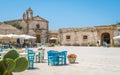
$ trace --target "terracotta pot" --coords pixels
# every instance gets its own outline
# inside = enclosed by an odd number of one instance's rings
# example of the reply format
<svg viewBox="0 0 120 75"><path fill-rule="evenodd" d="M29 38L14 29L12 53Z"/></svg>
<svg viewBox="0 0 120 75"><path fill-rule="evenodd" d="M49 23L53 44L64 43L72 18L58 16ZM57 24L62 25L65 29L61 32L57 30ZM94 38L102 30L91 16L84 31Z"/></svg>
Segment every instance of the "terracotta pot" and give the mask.
<svg viewBox="0 0 120 75"><path fill-rule="evenodd" d="M77 58L68 58L69 63L71 64L75 63L76 59Z"/></svg>

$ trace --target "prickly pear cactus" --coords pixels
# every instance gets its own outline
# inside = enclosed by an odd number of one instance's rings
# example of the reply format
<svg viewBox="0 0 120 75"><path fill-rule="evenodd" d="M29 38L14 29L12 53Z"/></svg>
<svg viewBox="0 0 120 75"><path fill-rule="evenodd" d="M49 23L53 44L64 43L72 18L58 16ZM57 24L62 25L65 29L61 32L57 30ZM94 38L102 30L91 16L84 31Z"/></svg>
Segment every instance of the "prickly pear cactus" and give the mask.
<svg viewBox="0 0 120 75"><path fill-rule="evenodd" d="M6 55L5 53L5 57L4 55L3 59L8 58L10 58L14 60L15 59L19 57L19 55L16 50L10 50L9 53L8 51Z"/></svg>
<svg viewBox="0 0 120 75"><path fill-rule="evenodd" d="M5 66L4 65L4 61L0 61L0 75L1 75L5 74L6 70Z"/></svg>
<svg viewBox="0 0 120 75"><path fill-rule="evenodd" d="M14 72L21 72L27 69L25 68L28 68L28 62L26 58L24 57L20 57L16 59L15 58L16 66L14 70Z"/></svg>
<svg viewBox="0 0 120 75"><path fill-rule="evenodd" d="M27 69L28 67L28 60L24 57L19 57L19 55L16 50L12 50L6 53L6 54L0 62L0 75L12 75L12 72L21 72Z"/></svg>
<svg viewBox="0 0 120 75"><path fill-rule="evenodd" d="M12 72L14 69L16 65L16 63L13 59L7 58L4 60L4 64L6 65L6 68L8 72Z"/></svg>

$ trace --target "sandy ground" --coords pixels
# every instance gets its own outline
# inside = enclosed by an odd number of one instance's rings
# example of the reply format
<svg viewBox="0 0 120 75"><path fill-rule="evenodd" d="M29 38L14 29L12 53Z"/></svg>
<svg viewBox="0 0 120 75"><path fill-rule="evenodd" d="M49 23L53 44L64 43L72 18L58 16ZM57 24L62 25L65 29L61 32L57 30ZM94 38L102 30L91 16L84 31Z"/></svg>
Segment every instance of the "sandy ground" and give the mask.
<svg viewBox="0 0 120 75"><path fill-rule="evenodd" d="M46 51L45 49L45 59L47 59L47 51L50 50L59 50L57 51L67 50L68 52L68 54L73 53L77 54L77 59L75 64L69 64L68 60L67 62L67 65L61 66L48 66L47 60L45 60L45 63L35 63L35 69L27 70L23 72L18 73L14 73L14 75L120 75L120 48L113 48L97 47L81 47L65 46L61 46L59 47L45 47Z"/></svg>

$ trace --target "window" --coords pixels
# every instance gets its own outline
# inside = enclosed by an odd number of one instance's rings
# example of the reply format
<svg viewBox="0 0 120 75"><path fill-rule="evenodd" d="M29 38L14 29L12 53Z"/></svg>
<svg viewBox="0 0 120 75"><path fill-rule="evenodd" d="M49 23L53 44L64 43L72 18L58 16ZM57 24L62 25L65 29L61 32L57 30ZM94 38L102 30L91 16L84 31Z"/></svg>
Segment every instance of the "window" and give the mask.
<svg viewBox="0 0 120 75"><path fill-rule="evenodd" d="M88 37L89 36L85 35L84 34L83 39L88 39Z"/></svg>
<svg viewBox="0 0 120 75"><path fill-rule="evenodd" d="M66 35L66 39L69 40L70 38L69 34L67 37Z"/></svg>

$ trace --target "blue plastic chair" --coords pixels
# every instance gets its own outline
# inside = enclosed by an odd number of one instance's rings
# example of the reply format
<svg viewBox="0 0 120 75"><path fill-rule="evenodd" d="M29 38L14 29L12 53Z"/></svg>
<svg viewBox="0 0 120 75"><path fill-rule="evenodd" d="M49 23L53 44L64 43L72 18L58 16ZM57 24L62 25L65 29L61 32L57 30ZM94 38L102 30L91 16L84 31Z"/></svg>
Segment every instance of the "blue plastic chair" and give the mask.
<svg viewBox="0 0 120 75"><path fill-rule="evenodd" d="M66 63L67 51L63 51L59 53L59 64L66 65Z"/></svg>
<svg viewBox="0 0 120 75"><path fill-rule="evenodd" d="M28 50L28 63L29 61L28 69L33 69L34 67L34 58L35 54L32 50Z"/></svg>

